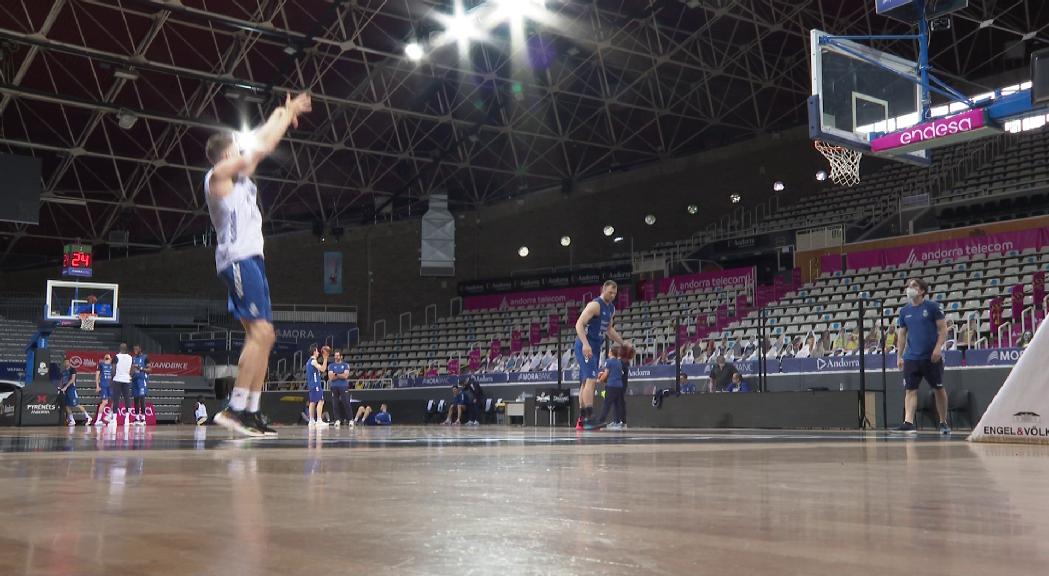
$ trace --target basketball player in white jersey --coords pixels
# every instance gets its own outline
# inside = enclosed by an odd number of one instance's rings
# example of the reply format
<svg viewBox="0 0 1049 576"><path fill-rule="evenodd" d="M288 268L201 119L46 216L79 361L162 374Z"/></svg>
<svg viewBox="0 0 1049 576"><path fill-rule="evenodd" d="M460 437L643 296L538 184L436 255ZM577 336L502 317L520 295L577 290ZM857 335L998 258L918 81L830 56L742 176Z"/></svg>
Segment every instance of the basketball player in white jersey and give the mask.
<svg viewBox="0 0 1049 576"><path fill-rule="evenodd" d="M216 270L229 289L229 310L243 324L246 334L239 365L238 376L227 408L215 415L214 422L228 429L250 436L277 435L259 414L259 406L270 353L275 340L268 283L265 272L261 213L258 204L256 187L251 178L259 162L274 151L290 126L297 125L298 115L311 111L311 99L307 93L293 98L288 94L285 106L276 108L265 124L253 131L250 146L244 140L237 142L231 132L216 133L208 140L206 154L213 167L205 176L204 185L205 197L216 234Z"/></svg>
<svg viewBox="0 0 1049 576"><path fill-rule="evenodd" d="M113 393L111 410L112 414L111 424L116 426L119 415L119 408L120 400L123 400L125 410L124 425L129 426L129 417L133 407L130 387L131 383L131 369L133 362L126 343L121 343L116 358L116 365L113 378L115 389Z"/></svg>

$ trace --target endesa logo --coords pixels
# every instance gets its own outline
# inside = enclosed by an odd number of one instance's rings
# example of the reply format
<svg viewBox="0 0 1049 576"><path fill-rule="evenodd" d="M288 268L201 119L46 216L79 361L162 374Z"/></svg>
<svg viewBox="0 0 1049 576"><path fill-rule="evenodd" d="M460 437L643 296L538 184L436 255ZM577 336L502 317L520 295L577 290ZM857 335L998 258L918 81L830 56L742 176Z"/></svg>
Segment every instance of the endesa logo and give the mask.
<svg viewBox="0 0 1049 576"><path fill-rule="evenodd" d="M894 133L877 138L871 142L871 149L875 153L929 141L973 131L985 127L985 115L983 110L972 110L967 112L953 116L936 120Z"/></svg>

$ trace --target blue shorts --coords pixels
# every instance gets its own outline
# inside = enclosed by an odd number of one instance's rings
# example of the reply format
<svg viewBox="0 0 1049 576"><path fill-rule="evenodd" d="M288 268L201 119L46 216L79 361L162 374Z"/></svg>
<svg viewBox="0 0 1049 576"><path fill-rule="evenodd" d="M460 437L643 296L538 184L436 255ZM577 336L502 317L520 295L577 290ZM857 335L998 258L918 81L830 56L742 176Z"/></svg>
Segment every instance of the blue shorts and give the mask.
<svg viewBox="0 0 1049 576"><path fill-rule="evenodd" d="M940 362L934 363L930 360L904 360L903 376L904 380L904 386L906 390L918 390L923 379L934 389L940 389L944 387L942 382L944 370L944 363L941 357Z"/></svg>
<svg viewBox="0 0 1049 576"><path fill-rule="evenodd" d="M66 396L66 405L69 407L77 407L79 404L78 400L78 396L76 388L68 388L65 394Z"/></svg>
<svg viewBox="0 0 1049 576"><path fill-rule="evenodd" d="M269 287L265 272L265 264L262 257L257 256L235 262L219 274L229 290L228 305L229 310L236 320L261 320L272 321L272 313Z"/></svg>
<svg viewBox="0 0 1049 576"><path fill-rule="evenodd" d="M311 388L308 390L309 402L314 403L319 402L324 400L324 393L322 388Z"/></svg>
<svg viewBox="0 0 1049 576"><path fill-rule="evenodd" d="M99 396L100 400L109 400L111 397L111 392L109 384L103 385L100 384L99 389L100 389Z"/></svg>
<svg viewBox="0 0 1049 576"><path fill-rule="evenodd" d="M580 373L579 377L581 382L588 380L597 380L599 372L600 345L595 346L593 342L590 343L593 353L589 361L584 358L582 343L577 337L575 345L575 354L576 360L579 366Z"/></svg>

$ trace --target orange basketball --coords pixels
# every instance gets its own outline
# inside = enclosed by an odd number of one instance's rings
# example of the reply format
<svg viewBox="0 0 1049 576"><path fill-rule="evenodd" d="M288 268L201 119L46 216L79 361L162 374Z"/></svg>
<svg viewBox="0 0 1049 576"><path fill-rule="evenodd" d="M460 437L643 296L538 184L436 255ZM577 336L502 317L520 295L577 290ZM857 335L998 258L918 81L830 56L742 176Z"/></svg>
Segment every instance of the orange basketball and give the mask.
<svg viewBox="0 0 1049 576"><path fill-rule="evenodd" d="M326 345L321 348L322 355L326 355L324 356L330 355L331 351L331 347Z"/></svg>
<svg viewBox="0 0 1049 576"><path fill-rule="evenodd" d="M92 305L97 303L97 297L94 295L89 295L86 299L87 302Z"/></svg>

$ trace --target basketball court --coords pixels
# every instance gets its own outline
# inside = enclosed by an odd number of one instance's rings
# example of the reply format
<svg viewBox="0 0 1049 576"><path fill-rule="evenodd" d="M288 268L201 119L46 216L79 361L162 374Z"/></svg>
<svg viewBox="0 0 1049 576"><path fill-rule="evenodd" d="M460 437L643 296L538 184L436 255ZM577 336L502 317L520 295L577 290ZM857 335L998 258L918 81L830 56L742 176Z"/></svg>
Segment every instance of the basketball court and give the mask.
<svg viewBox="0 0 1049 576"><path fill-rule="evenodd" d="M630 361L635 347L612 330L614 294L603 304L607 319L596 317L595 338L617 340L616 351L627 348L618 398L630 395L632 417L654 427L598 430L605 422L590 421L595 405L584 405L567 390L579 384L582 360L570 369L572 343L562 348L562 332L572 342L574 318L562 323L562 312L595 302L595 295L534 301L554 304L516 307L502 286L578 288L572 238L555 229L548 245L567 254L568 279L459 275L482 285L474 296L501 299L501 305L464 307L465 290L449 301L424 304L423 323L403 312L381 365L376 362L351 387L351 330L344 330L347 362L337 372L327 370L333 336L293 341L275 349L273 303L262 253L264 229L267 241L287 247L272 262L305 269L308 251L323 259L324 278L273 273L274 284L322 291L310 297L332 307L291 302L276 312L307 328L324 327L334 313L352 316L352 335L371 324L372 343L386 339L386 314L402 311L378 310L372 318L372 292L406 292L416 277L456 279L456 220L473 224L480 239L482 218L465 212L480 209L490 197L516 201L516 212L525 202L514 195L559 190L568 203L578 180L612 177L646 163L675 162L717 144L742 142L744 125L757 139L797 127L804 153L823 155L816 179L827 202L839 195L864 195L864 157L908 164L907 170L934 169L937 149L1001 135L1010 125L1049 118L1049 51L1021 55L1031 60L1031 77L1013 88L972 94L976 79L939 77L931 63L932 34L950 29L952 16L971 8L966 0L876 0L863 14L895 32L871 35L837 34L834 30L807 27L817 19L799 16L792 6L770 6L771 33L754 43L760 52L791 25L790 40L805 44L807 51L775 46L779 59L762 62L754 83L736 83L739 63L720 55L704 62L706 46L690 47L706 31L717 50L740 44L735 29L741 25L714 25L727 11L742 10L744 2L719 2L712 16L682 11L676 20L695 29L659 33L659 2L639 14L615 12L631 2L593 3L593 16L583 2L419 2L437 16L420 18L415 5L388 9L385 2L330 3L334 25L304 7L298 20L310 22L311 32L291 30L297 23L283 14L265 19L209 11L207 3L128 2L149 25L145 46L132 57L0 26L0 55L16 54L15 44L32 48L26 68L38 52L102 61L121 83L101 109L84 97L19 86L24 73L3 75L1 115L10 99L110 114L120 131L169 122L197 130L198 139L175 167L173 158L132 159L144 167L138 189L148 188L153 171L175 183L184 180L165 170L186 170L189 192L177 190L176 207L153 200L161 243L135 243L114 222L131 229L136 195L101 199L110 188L124 194L124 178L67 191L59 175L51 190L29 202L88 207L98 203L107 210L103 228L70 239L54 233L34 237L42 242L65 242L61 279L14 287L32 311L10 320L10 331L35 330L31 338L18 332L19 378L1 380L0 414L12 423L0 429L0 576L427 574L696 575L800 574L805 576L882 575L886 574L1032 576L1049 571L1049 446L1041 414L1049 414L1044 374L1049 369L1049 330L1036 328L1043 318L1045 264L1036 259L1041 245L1007 255L1021 278L1021 265L1041 274L1041 295L1026 303L1022 285L1007 348L1003 342L1001 286L975 294L995 297L998 317L985 340L996 337L995 363L963 364L963 351L952 349L952 386L963 383L967 420L964 430L947 427L954 408L940 389L920 409L944 432L916 432L914 422L904 420L896 435L888 429L908 410L913 421L918 396L895 387L901 379L890 359L889 326L898 317L898 305L924 301L928 287L919 296L902 296L907 273L917 267L855 267L884 278L864 281L889 295L874 297L851 279L826 279L830 302L811 296L803 287L800 267L778 261L793 257L798 243L773 246L773 228L748 220L754 236L697 237L698 219L681 226L686 257L723 242L727 252L752 248L773 251L776 267L762 288L775 295L759 302L758 265L747 263L750 281L710 285L703 299L689 300L689 291L655 294L657 283L707 271L701 258L674 271L670 259L650 270L634 257L635 233L604 222L583 221L594 237L618 251L621 268L592 266L594 279L610 270L635 283L635 303L644 306L644 320L636 321L638 343L661 341L663 355L632 367L646 372L633 379ZM48 345L57 329L68 343L95 331L123 340L148 338L147 327L156 331L157 357L176 348L195 361L167 362L184 372L157 374L156 405L145 403L146 360L141 358L142 403L135 426L114 400L83 427L69 412L70 425L58 427L66 401L76 406L76 387L68 398L55 390L74 381L79 370L87 375L86 392L95 384L96 357L111 349ZM94 275L94 244L124 249L124 258L207 249L207 258L184 259L187 271L203 262L209 282L212 254L249 222L258 247L216 268L230 272L218 312L184 291L155 296L134 284L158 286L135 276L162 276L166 282L182 282L183 270L170 261L162 271L147 263ZM431 212L422 218L419 272L372 275L372 237L363 233L367 257L348 250L346 274L367 278L367 303L343 288L343 249L337 246L349 228L394 224L429 200ZM231 28L242 57L217 73L203 63L150 63L148 47L169 18L187 21L185 36L172 35L189 48L217 28ZM221 108L194 102L194 114L149 111L116 100L120 87L152 75L174 75L158 92L162 101L183 78L201 82L209 96L228 102L244 126L228 127L234 116ZM324 402L333 381L340 381L350 415L332 411L332 422L352 416L353 403L389 404L398 419L390 426L327 427ZM1 144L62 155L63 174L77 158L128 160L111 145L109 154L87 153L94 125L84 136L41 144L36 134L0 135ZM717 390L756 393L715 396L714 372L710 372L710 395L700 366L739 348L738 363L761 364L747 375L755 387ZM791 373L775 354L771 388L768 379L770 339L787 338L783 326L770 324L769 311L788 311L786 325L805 325L814 346L788 356L799 368ZM617 33L606 34L607 22L652 23L658 49L643 50L639 41L610 60L624 69L615 78L602 68ZM463 421L467 394L448 399L449 382L458 387L468 376L488 377L479 428L436 425L455 409ZM845 245L891 228L882 213L871 212L869 227L847 240L848 221L816 229L810 222L784 233L793 241L805 234L838 232L829 260L843 265ZM793 62L809 61L808 81L784 91L798 109L766 114L759 98L785 76L772 71ZM690 337L721 341L717 354L694 363L701 394L681 388L687 377L680 355ZM471 66L470 44L492 35L506 35L507 62L466 72L456 66ZM673 87L682 92L664 100L661 90L629 103L628 95L649 90L641 80L682 51ZM508 355L501 348L507 340L512 354L522 353L523 337L536 349L556 338L556 346L534 354L527 369L521 364L486 371ZM267 79L238 79L237 74L254 75L244 58L258 40L266 63L285 61ZM807 119L806 126L753 125L730 114L743 103L761 116ZM537 240L532 249L521 242L517 272L563 271L538 258L544 248ZM324 38L349 20L342 11L366 10L353 22L365 29L374 20L397 30ZM391 246L408 234L376 234L374 258L391 267L405 260ZM945 341L935 335L945 315L932 319L929 365L943 379ZM265 297L235 310L234 299L246 299L240 264L255 260L254 292ZM744 201L741 190L730 191L729 204L714 208L688 202L688 215L734 211ZM317 170L315 153L300 169L299 148L320 145L335 170ZM330 57L314 82L303 80L298 58ZM816 332L841 332L841 348L815 353ZM0 262L22 237L32 237L30 218L16 221ZM281 174L260 170L263 193L250 177L268 154L281 162ZM577 58L586 73L551 73L552 61ZM727 342L733 322L757 328L753 340ZM636 111L651 107L655 119L639 125L632 137L625 128ZM278 211L300 188L314 187L293 214ZM564 24L574 17L602 32L590 40ZM867 358L878 357L880 387L867 388ZM411 348L429 348L423 370L408 366ZM445 187L485 186L467 202ZM536 230L562 226L520 209ZM556 150L565 157L566 170L532 150ZM506 135L506 144L480 155L458 150L482 147ZM573 107L572 129L562 130L558 106ZM1014 347L1012 333L1030 329L1027 352ZM329 70L360 68L337 82L321 81ZM536 30L547 26L565 41L548 45ZM153 299L181 321L156 320ZM57 227L90 219L51 213ZM201 194L202 177L231 189ZM461 77L467 89L448 91L440 82ZM241 201L252 218L220 211ZM1017 363L1003 385L997 379L1009 357ZM865 323L878 326L873 347L866 347ZM769 174L771 190L786 197L787 185ZM676 133L702 134L717 125L702 145ZM658 222L638 206L637 220L652 228ZM363 51L352 67L337 57L346 52ZM237 140L268 132L266 146ZM245 123L273 114L259 133ZM746 158L763 177L767 158ZM426 340L412 343L412 330L428 329ZM470 171L488 162L481 185ZM481 410L484 394L469 397L472 410ZM978 418L968 391L980 391ZM453 338L470 338L464 357ZM836 425L827 405L851 423ZM438 374L437 354L446 354L445 373ZM828 288L830 283L849 287L847 297ZM536 77L522 82L525 59ZM442 72L417 83L421 69ZM996 27L994 19L976 22L979 30ZM713 273L729 275L724 256ZM576 174L571 165L589 165L590 174ZM440 320L464 321L442 332ZM587 70L590 59L602 66L600 75ZM952 273L971 280L964 263ZM387 306L408 306L396 299L377 300ZM683 118L674 118L667 108L682 107ZM549 392L556 381L559 402L551 401ZM549 109L528 100L551 98ZM643 192L647 182L623 182ZM674 2L698 10L703 2ZM820 2L799 2L823 13ZM53 16L63 11L64 2L54 2ZM360 184L344 168L363 173ZM715 91L735 108L712 99ZM903 198L881 202L895 209ZM420 141L401 148L401 137ZM209 149L228 132L229 142ZM694 407L705 403L707 420ZM485 254L473 254L479 270ZM557 131L542 124L556 118ZM625 317L631 303L627 297L621 309ZM731 429L734 425L776 429ZM343 191L362 191L352 200ZM495 339L482 328L501 331ZM711 83L730 82L724 91Z"/></svg>
<svg viewBox="0 0 1049 576"><path fill-rule="evenodd" d="M310 431L284 427L278 440L237 440L218 428L169 428L124 431L47 429L0 433L2 506L9 519L0 530L0 561L11 575L191 574L200 575L387 572L402 574L883 574L887 573L1032 575L1048 566L1049 446L976 445L934 434L906 438L873 432L673 431L577 432L500 426L474 430L433 427Z"/></svg>

